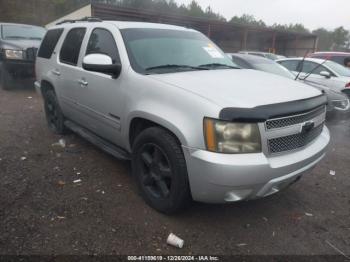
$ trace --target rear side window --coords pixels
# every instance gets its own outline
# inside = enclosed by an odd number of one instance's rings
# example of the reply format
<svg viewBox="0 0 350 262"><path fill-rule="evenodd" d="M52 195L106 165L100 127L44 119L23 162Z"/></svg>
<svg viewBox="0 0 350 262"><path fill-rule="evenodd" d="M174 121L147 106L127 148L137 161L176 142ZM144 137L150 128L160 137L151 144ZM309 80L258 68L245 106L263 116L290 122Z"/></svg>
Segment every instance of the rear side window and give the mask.
<svg viewBox="0 0 350 262"><path fill-rule="evenodd" d="M286 61L278 62L289 70L292 71L297 71L297 68L299 64L299 61L295 60L289 60L287 61Z"/></svg>
<svg viewBox="0 0 350 262"><path fill-rule="evenodd" d="M44 58L46 59L50 59L55 48L57 44L57 43L61 36L63 32L63 29L52 29L54 30L49 30L46 34L43 40L40 48L38 53L38 57Z"/></svg>
<svg viewBox="0 0 350 262"><path fill-rule="evenodd" d="M74 28L69 31L62 46L60 53L60 61L67 64L71 65L76 66L78 62L81 46L86 32L86 28Z"/></svg>
<svg viewBox="0 0 350 262"><path fill-rule="evenodd" d="M93 31L90 37L87 48L86 54L103 54L107 55L111 57L114 64L116 63L120 63L120 59L118 50L113 35L108 31L107 30L98 28Z"/></svg>

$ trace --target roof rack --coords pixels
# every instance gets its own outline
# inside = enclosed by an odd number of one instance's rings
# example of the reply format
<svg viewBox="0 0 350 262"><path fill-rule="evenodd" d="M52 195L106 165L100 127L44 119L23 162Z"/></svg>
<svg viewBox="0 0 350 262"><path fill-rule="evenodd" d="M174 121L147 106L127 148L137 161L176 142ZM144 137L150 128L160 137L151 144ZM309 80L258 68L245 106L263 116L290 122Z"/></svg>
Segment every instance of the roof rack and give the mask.
<svg viewBox="0 0 350 262"><path fill-rule="evenodd" d="M84 18L73 20L67 19L60 22L56 23L56 25L59 25L67 23L85 22L102 22L103 20L97 17L84 17Z"/></svg>

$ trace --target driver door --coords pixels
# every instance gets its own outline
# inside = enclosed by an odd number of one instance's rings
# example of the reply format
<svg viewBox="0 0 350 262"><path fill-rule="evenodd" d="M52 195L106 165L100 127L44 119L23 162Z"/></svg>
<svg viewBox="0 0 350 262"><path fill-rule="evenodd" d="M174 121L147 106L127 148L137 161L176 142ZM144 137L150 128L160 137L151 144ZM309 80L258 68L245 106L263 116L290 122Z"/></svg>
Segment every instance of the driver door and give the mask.
<svg viewBox="0 0 350 262"><path fill-rule="evenodd" d="M116 79L110 75L106 74L88 71L83 69L79 73L78 80L80 86L80 90L78 96L78 103L81 110L85 115L86 126L88 126L91 131L115 144L119 144L118 142L121 138L121 118L123 106L122 78L122 74ZM116 32L116 29L112 24L109 29L107 25L102 28L97 27L90 30L90 34L86 43L85 44L83 57L89 54L103 54L107 55L111 58L113 63L121 63L117 46L116 37L112 32Z"/></svg>

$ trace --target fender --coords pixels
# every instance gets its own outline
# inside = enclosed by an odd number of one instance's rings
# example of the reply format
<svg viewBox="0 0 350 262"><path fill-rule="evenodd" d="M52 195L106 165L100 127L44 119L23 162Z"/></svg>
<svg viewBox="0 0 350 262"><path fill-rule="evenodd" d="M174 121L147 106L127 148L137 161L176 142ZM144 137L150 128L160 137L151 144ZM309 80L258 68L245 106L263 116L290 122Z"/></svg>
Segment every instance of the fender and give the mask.
<svg viewBox="0 0 350 262"><path fill-rule="evenodd" d="M123 136L127 138L130 131L130 126L133 119L138 118L143 118L143 119L151 121L167 129L171 132L177 137L181 144L182 145L186 145L188 144L184 134L182 132L174 123L158 115L153 114L145 111L133 111L128 117L125 124L125 129L123 129ZM130 152L131 150L131 146L129 143L129 138L128 141L127 148Z"/></svg>

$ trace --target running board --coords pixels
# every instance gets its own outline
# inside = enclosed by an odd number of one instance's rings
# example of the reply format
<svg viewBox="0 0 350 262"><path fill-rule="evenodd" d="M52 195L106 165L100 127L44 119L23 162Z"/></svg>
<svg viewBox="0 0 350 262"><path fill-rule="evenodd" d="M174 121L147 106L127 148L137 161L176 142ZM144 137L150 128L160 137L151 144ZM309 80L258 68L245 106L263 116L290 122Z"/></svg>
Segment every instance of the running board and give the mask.
<svg viewBox="0 0 350 262"><path fill-rule="evenodd" d="M130 154L126 151L118 147L104 139L98 136L92 132L71 121L68 120L63 124L74 132L78 134L82 137L101 149L107 153L121 160L129 160L131 159Z"/></svg>

